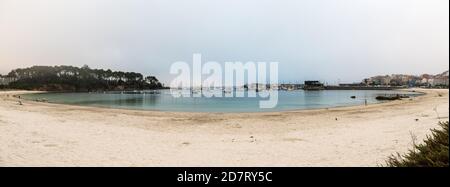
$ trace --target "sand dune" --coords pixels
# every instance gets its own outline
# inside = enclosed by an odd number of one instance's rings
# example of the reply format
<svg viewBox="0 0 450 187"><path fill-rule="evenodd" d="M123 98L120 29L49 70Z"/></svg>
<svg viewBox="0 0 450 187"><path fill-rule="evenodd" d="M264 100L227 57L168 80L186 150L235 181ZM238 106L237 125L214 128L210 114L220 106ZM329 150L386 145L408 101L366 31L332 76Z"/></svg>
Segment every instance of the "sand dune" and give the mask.
<svg viewBox="0 0 450 187"><path fill-rule="evenodd" d="M419 143L429 132L430 128L438 128L437 121L448 121L449 109L448 90L418 90L428 94L416 98L366 106L346 107L327 109L263 113L199 113L140 111L84 107L23 101L23 105L19 105L17 99L10 95L30 92L23 91L0 92L0 166L376 166L384 163L385 158L395 152L404 153L412 144L412 137L416 137Z"/></svg>

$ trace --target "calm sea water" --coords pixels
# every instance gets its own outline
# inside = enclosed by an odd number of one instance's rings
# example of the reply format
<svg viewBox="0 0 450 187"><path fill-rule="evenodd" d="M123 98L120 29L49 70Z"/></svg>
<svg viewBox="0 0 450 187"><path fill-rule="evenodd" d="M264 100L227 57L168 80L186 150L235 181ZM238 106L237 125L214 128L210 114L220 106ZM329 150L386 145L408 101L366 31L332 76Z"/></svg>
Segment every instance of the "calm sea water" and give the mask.
<svg viewBox="0 0 450 187"><path fill-rule="evenodd" d="M209 98L203 97L199 98L193 97L173 97L169 90L161 90L156 94L128 94L106 93L55 93L29 94L23 95L24 98L32 100L41 99L45 99L52 103L57 103L77 105L130 109L149 110L172 111L201 112L251 112L280 111L306 109L326 108L343 106L364 105L366 99L368 104L381 103L375 99L376 96L398 94L413 96L419 95L419 93L412 92L398 91L370 90L338 90L306 91L301 90L291 91L278 91L278 104L275 108L265 109L259 108L259 100L267 100L267 98L258 98L246 97L242 98L234 97L230 98L222 97L215 97ZM249 93L241 90L246 95ZM357 96L352 100L351 96Z"/></svg>

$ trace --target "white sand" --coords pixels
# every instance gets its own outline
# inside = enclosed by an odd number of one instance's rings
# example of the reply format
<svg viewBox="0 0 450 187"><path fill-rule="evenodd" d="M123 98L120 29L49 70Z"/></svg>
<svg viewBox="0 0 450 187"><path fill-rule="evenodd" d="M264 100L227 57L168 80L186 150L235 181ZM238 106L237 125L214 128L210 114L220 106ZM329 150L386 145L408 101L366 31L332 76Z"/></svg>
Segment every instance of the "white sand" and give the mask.
<svg viewBox="0 0 450 187"><path fill-rule="evenodd" d="M233 114L217 114L139 111L71 106L23 101L23 105L18 105L17 99L5 96L24 92L0 92L0 166L376 166L384 163L385 158L395 152L404 153L412 145L412 135L417 136L418 143L429 133L431 128L439 128L438 121L448 121L449 111L449 103L448 90L420 90L428 94L417 98L367 106L285 112ZM435 107L441 119L438 119Z"/></svg>

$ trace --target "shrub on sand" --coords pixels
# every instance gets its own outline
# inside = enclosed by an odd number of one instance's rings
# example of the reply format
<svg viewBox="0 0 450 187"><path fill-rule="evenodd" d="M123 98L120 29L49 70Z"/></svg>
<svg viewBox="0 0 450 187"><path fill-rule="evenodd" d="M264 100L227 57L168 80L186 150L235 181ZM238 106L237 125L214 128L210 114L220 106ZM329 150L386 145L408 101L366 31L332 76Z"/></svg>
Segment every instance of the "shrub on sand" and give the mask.
<svg viewBox="0 0 450 187"><path fill-rule="evenodd" d="M414 148L404 155L396 154L398 155L392 155L388 158L386 162L387 166L394 167L449 167L449 121L439 124L443 128L439 130L435 129L432 129L432 135L427 137L421 145L414 144Z"/></svg>

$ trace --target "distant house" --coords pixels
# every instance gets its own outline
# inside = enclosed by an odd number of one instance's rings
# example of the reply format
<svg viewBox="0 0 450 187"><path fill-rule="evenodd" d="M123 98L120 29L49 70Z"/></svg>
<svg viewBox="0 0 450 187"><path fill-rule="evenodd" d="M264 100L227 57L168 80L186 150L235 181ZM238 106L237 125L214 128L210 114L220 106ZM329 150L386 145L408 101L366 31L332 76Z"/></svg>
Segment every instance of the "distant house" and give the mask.
<svg viewBox="0 0 450 187"><path fill-rule="evenodd" d="M423 78L420 83L421 83L422 86L432 86L430 87L443 86L448 87L449 85L449 80L448 76L435 76L437 77L426 79L428 78Z"/></svg>
<svg viewBox="0 0 450 187"><path fill-rule="evenodd" d="M303 89L306 90L323 90L324 88L324 84L319 82L320 81L306 81L305 80Z"/></svg>
<svg viewBox="0 0 450 187"><path fill-rule="evenodd" d="M412 75L398 74L376 76L364 79L362 82L367 85L374 86L404 86L413 87L417 86L426 87L448 87L448 83L449 71L444 72L436 75L428 74L423 74L419 76Z"/></svg>
<svg viewBox="0 0 450 187"><path fill-rule="evenodd" d="M368 85L389 85L391 82L391 77L387 75L385 76L378 76L372 77L367 80L364 81L367 82Z"/></svg>
<svg viewBox="0 0 450 187"><path fill-rule="evenodd" d="M436 78L432 79L432 83L431 81L430 84L432 86L449 86L449 79L447 78L441 77L443 78Z"/></svg>
<svg viewBox="0 0 450 187"><path fill-rule="evenodd" d="M449 71L445 71L447 72L444 72L435 76L433 82L432 81L431 86L441 86L448 87L449 85Z"/></svg>

